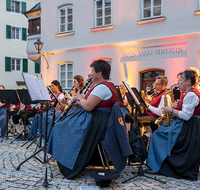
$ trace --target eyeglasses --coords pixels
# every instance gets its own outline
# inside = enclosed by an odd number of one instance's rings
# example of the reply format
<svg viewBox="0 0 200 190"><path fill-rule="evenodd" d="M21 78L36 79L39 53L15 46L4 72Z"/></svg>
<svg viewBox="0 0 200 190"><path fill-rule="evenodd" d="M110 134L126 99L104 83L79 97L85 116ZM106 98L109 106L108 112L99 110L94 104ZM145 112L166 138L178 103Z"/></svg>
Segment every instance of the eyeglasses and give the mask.
<svg viewBox="0 0 200 190"><path fill-rule="evenodd" d="M155 84L153 85L163 85L161 84L153 83Z"/></svg>

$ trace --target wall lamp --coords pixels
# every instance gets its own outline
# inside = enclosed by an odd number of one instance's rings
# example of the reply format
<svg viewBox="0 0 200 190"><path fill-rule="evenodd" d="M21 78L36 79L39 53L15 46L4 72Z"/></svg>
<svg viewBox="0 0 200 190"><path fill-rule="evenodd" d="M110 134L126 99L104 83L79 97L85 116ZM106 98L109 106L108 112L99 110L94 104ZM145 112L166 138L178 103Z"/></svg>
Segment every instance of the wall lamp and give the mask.
<svg viewBox="0 0 200 190"><path fill-rule="evenodd" d="M45 54L49 54L54 55L54 53L42 53L40 52L43 46L43 43L38 39L34 44L36 49L38 52L37 53L43 56L47 64L47 70L49 68L49 64L47 58L46 60Z"/></svg>

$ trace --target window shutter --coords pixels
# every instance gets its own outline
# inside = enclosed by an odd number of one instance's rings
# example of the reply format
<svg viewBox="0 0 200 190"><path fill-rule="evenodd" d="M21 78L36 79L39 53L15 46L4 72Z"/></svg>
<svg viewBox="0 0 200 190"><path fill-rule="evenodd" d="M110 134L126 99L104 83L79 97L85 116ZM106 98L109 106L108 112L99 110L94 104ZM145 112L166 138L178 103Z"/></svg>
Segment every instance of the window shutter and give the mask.
<svg viewBox="0 0 200 190"><path fill-rule="evenodd" d="M11 57L5 57L5 71L11 71Z"/></svg>
<svg viewBox="0 0 200 190"><path fill-rule="evenodd" d="M35 73L40 73L40 64L36 63L35 64Z"/></svg>
<svg viewBox="0 0 200 190"><path fill-rule="evenodd" d="M11 26L10 25L6 25L6 38L11 39Z"/></svg>
<svg viewBox="0 0 200 190"><path fill-rule="evenodd" d="M28 59L25 59L24 57L23 62L23 72L28 72Z"/></svg>
<svg viewBox="0 0 200 190"><path fill-rule="evenodd" d="M11 11L11 0L6 0L6 11L12 12Z"/></svg>
<svg viewBox="0 0 200 190"><path fill-rule="evenodd" d="M22 2L21 7L22 13L26 12L26 2Z"/></svg>
<svg viewBox="0 0 200 190"><path fill-rule="evenodd" d="M26 28L22 28L22 40L26 41L27 39L27 29Z"/></svg>

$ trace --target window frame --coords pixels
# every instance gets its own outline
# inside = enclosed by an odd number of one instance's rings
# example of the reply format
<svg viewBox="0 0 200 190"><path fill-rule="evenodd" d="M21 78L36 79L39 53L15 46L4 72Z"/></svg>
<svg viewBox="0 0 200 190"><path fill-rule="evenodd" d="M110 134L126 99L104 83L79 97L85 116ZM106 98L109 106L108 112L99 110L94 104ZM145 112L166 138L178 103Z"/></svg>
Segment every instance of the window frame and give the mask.
<svg viewBox="0 0 200 190"><path fill-rule="evenodd" d="M59 66L59 80L61 85L63 89L71 89L73 85L74 68L74 66L73 62L69 61L69 62L60 63ZM68 71L68 65L72 65L72 71ZM65 73L65 79L61 79L61 73ZM68 73L72 73L72 78L68 79ZM65 65L65 71L61 71L61 66L62 66ZM71 83L72 86L68 86L68 82L70 79ZM62 81L66 82L65 83L65 86L62 85Z"/></svg>
<svg viewBox="0 0 200 190"><path fill-rule="evenodd" d="M23 65L22 67L23 59L24 58L18 57L11 57L11 72L22 72L22 70L23 68L22 69ZM20 60L20 70L16 70L17 65L16 61L19 60ZM12 68L13 64L13 60L15 60L15 69L13 70Z"/></svg>
<svg viewBox="0 0 200 190"><path fill-rule="evenodd" d="M110 24L105 24L105 17L106 19L105 10L105 0L102 0L103 4L102 2L102 25L97 25L97 9L98 11L96 4L97 1L100 1L98 0L94 0L94 5L95 15L94 13L95 17L95 21L94 24L95 22L95 27L103 27L112 25L112 0L110 0L111 2L111 6L109 6L111 10L110 17L111 17L111 21Z"/></svg>
<svg viewBox="0 0 200 190"><path fill-rule="evenodd" d="M58 17L59 20L58 33L60 33L73 32L74 30L74 9L72 4L68 4L70 5L65 5L58 8L58 15L59 19ZM61 23L62 25L61 20L61 9L65 8L63 9L65 9L65 14L64 19L65 17L65 24L64 22L65 26L65 30L63 31L61 31ZM70 6L72 9L72 14L70 14L68 15L67 11ZM71 15L72 15L72 22L68 22L68 16ZM68 24L72 24L72 30L68 30Z"/></svg>
<svg viewBox="0 0 200 190"><path fill-rule="evenodd" d="M15 0L11 0L11 12L14 13L21 14L22 10L21 11L22 1ZM19 3L19 12L16 12L16 10L15 5L16 7L15 3ZM12 9L12 4L14 1L14 9Z"/></svg>
<svg viewBox="0 0 200 190"><path fill-rule="evenodd" d="M156 18L164 16L162 15L163 11L163 0L161 0L161 5L157 6L153 6L154 0L150 0L151 2L151 8L150 6L151 10L151 16L149 17L144 17L144 8L145 10L144 5L144 0L141 0L141 12L142 20ZM156 16L153 15L154 11L153 12L154 8L155 7L161 7L161 14Z"/></svg>
<svg viewBox="0 0 200 190"><path fill-rule="evenodd" d="M11 26L11 39L14 40L22 40L22 28L20 27L15 26ZM16 38L16 32L17 28L19 30L19 34L18 32L19 38ZM15 38L13 38L13 29L15 29Z"/></svg>

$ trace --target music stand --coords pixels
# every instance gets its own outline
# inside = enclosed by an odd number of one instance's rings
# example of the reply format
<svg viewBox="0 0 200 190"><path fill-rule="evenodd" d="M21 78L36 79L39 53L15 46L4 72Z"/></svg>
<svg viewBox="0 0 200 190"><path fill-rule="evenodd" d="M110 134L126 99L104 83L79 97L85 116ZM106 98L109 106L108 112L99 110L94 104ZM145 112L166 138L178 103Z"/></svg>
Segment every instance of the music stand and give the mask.
<svg viewBox="0 0 200 190"><path fill-rule="evenodd" d="M20 163L16 169L18 171L20 168L20 166L33 157L39 161L40 163L45 164L46 168L45 173L45 178L43 184L44 187L46 187L49 185L47 179L47 164L49 164L50 170L51 172L50 177L53 178L53 175L49 161L50 161L51 158L52 157L48 158L46 150L47 144L47 134L48 116L48 104L51 100L48 92L45 85L43 80L38 78L34 76L23 73L22 74L22 75L26 84L29 94L31 98L31 101L38 102L40 102L42 109L46 102L46 124L45 129L46 127L45 134L45 142L44 146L42 146L33 154L27 158L27 159ZM37 157L36 155L41 152L42 150L44 153L44 158L43 160ZM41 128L42 126L42 120L44 120L41 118ZM40 144L41 146L41 141L42 135L40 138ZM43 110L41 110L42 114L41 117L43 116Z"/></svg>
<svg viewBox="0 0 200 190"><path fill-rule="evenodd" d="M125 86L127 90L131 96L134 101L136 105L136 107L138 106L147 107L145 103L141 97L139 93L136 88L132 88L131 90L130 86L127 83L122 81L122 82ZM124 181L122 181L122 183L126 183L128 181L136 177L141 176L146 176L144 177L150 178L163 183L167 183L165 182L160 180L152 177L145 174L144 173L143 166L142 168L143 162L140 157L134 146L132 146L132 148L135 154L139 160L140 163L138 167L138 171L137 173L131 172L135 175L134 176ZM135 141L137 140L136 138ZM137 112L136 113L137 115Z"/></svg>
<svg viewBox="0 0 200 190"><path fill-rule="evenodd" d="M16 90L0 90L0 96L1 102L6 104L6 111L7 115L6 120L6 131L1 141L2 143L5 137L9 138L8 137L8 128L9 112L9 108L8 106L10 103L15 104L19 104L19 100L17 95Z"/></svg>
<svg viewBox="0 0 200 190"><path fill-rule="evenodd" d="M24 115L25 113L25 118L23 122L24 126L24 128L22 132L16 136L14 140L11 141L11 144L20 136L24 133L24 136L22 138L23 140L27 140L28 134L28 132L26 128L26 124L27 110L26 111L27 104L33 104L36 102L31 101L31 99L27 89L17 89L17 92L20 98L21 102L25 105L25 109L23 110L25 110Z"/></svg>

